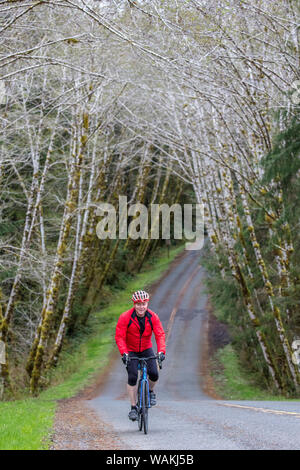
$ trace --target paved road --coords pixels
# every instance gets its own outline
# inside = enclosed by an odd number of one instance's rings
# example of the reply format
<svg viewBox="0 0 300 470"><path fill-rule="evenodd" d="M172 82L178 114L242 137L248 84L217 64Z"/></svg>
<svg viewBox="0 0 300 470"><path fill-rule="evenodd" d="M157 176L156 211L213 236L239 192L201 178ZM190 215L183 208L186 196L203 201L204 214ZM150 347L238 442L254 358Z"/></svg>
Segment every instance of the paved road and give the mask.
<svg viewBox="0 0 300 470"><path fill-rule="evenodd" d="M111 424L126 449L168 449L173 450L220 449L300 449L300 403L268 401L260 402L214 400L203 393L203 381L200 371L201 343L201 331L206 313L207 298L203 283L204 271L199 262L199 255L195 252L185 252L174 264L168 275L164 277L152 296L150 308L159 314L167 334L167 357L163 364L159 382L156 389L158 404L149 411L149 434L145 435L137 429L137 424L128 420L129 403L126 394L126 371L119 358L115 362L98 397L86 403L100 414L102 421Z"/></svg>

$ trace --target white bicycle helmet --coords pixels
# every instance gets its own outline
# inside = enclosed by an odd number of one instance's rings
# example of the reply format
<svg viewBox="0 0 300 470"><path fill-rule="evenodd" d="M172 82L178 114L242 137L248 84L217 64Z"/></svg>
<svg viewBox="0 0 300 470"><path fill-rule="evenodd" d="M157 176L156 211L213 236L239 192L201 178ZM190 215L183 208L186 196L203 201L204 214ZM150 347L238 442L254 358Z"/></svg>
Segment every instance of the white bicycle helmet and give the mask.
<svg viewBox="0 0 300 470"><path fill-rule="evenodd" d="M150 297L148 293L144 291L140 290L142 291L137 291L132 295L132 299L134 303L141 302L145 302L149 301Z"/></svg>

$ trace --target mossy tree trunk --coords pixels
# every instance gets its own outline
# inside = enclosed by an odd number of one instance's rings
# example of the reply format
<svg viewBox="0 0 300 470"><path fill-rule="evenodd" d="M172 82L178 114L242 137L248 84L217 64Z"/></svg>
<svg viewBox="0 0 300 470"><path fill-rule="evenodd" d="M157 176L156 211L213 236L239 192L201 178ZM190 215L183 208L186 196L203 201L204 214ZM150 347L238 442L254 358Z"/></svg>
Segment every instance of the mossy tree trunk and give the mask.
<svg viewBox="0 0 300 470"><path fill-rule="evenodd" d="M72 308L74 301L76 292L82 272L84 271L84 265L88 262L85 258L85 249L89 241L88 231L91 218L91 211L94 209L92 205L92 196L95 183L97 163L97 137L94 142L93 152L90 173L89 184L85 204L83 198L83 180L84 176L81 172L80 179L78 201L79 208L84 206L84 209L79 209L77 213L77 225L73 260L71 276L68 288L68 293L59 327L54 344L51 350L49 359L46 367L49 368L57 363L69 321L72 314Z"/></svg>
<svg viewBox="0 0 300 470"><path fill-rule="evenodd" d="M279 339L283 349L287 364L289 370L296 390L298 390L300 383L300 376L297 367L292 360L292 352L284 326L279 306L275 305L274 298L275 297L272 283L270 281L266 266L261 252L260 245L256 237L255 231L250 211L244 189L240 187L241 198L250 236L251 241L255 256L264 284L266 294L270 305Z"/></svg>
<svg viewBox="0 0 300 470"><path fill-rule="evenodd" d="M35 226L37 222L37 217L40 216L40 227L42 231L42 215L41 202L44 191L46 179L49 171L52 151L55 137L57 132L56 127L60 116L61 108L59 107L56 115L54 128L51 133L47 152L42 173L40 171L39 162L39 158L36 157L34 161L34 171L32 179L30 191L28 195L28 202L22 239L19 258L16 273L3 316L3 319L0 334L5 342L5 340L9 326L14 313L15 303L17 299L23 274L23 268L28 258L28 253L32 240ZM7 377L9 376L8 363L3 368ZM43 239L41 249L44 254L44 250Z"/></svg>
<svg viewBox="0 0 300 470"><path fill-rule="evenodd" d="M245 241L242 232L241 222L237 211L237 207L230 172L228 169L224 168L218 175L220 188L224 199L224 213L227 217L229 222L228 226L229 230L228 236L233 238L235 245L237 240L239 240L242 248L241 255L235 248L235 270L234 274L239 285L246 309L259 344L266 364L271 378L276 388L281 391L286 391L284 383L281 379L278 369L272 355L271 348L263 331L260 319L256 312L250 289L247 284L246 277L242 272L241 265L246 267L246 273L252 281L254 277L250 265L250 257L247 252ZM238 259L239 256L241 260L239 264Z"/></svg>
<svg viewBox="0 0 300 470"><path fill-rule="evenodd" d="M137 252L136 257L136 267L137 271L140 271L152 242L151 236L148 234L148 238L141 242L140 247ZM164 203L166 196L172 169L172 161L168 163L165 175L158 203L160 205ZM153 221L151 218L151 231L155 231L157 226L159 226L160 214L158 211ZM152 196L151 203L152 204L154 203L153 196L156 195L156 185L155 185ZM159 184L159 178L157 178L157 184Z"/></svg>
<svg viewBox="0 0 300 470"><path fill-rule="evenodd" d="M31 374L30 387L31 393L36 394L40 379L50 332L61 281L64 258L67 248L67 243L72 225L72 221L77 209L78 205L79 184L81 175L85 149L87 141L88 125L88 114L83 112L80 130L79 140L76 144L77 152L73 153L70 164L68 188L67 201L66 199L64 214L62 220L59 238L54 265L47 292L47 302L43 309L41 316L42 321L30 354L27 370Z"/></svg>

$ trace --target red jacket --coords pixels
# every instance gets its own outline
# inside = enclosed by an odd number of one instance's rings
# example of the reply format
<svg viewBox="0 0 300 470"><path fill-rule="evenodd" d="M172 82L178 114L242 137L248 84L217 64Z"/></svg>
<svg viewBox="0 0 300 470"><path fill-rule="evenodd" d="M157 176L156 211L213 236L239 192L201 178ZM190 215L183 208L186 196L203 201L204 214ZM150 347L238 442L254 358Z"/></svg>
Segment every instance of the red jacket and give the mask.
<svg viewBox="0 0 300 470"><path fill-rule="evenodd" d="M115 337L116 342L121 355L122 355L131 351L136 352L140 352L152 347L151 337L153 332L154 333L157 345L157 351L165 353L165 334L160 320L157 314L149 309L148 308L145 314L145 329L142 335L134 307L129 310L121 314L117 323ZM152 330L151 322L153 326Z"/></svg>

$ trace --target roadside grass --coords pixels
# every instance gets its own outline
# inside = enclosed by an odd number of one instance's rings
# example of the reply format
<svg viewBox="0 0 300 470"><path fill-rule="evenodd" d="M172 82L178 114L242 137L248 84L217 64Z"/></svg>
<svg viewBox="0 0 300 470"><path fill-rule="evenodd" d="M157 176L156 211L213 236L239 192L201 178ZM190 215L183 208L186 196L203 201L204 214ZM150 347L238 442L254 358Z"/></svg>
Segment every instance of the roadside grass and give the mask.
<svg viewBox="0 0 300 470"><path fill-rule="evenodd" d="M245 400L264 401L268 400L273 401L299 401L296 399L289 399L280 395L271 394L255 385L255 379L254 375L244 370L240 365L237 354L231 344L228 344L224 347L219 349L211 360L211 372L214 382L216 391L222 399L231 400Z"/></svg>
<svg viewBox="0 0 300 470"><path fill-rule="evenodd" d="M57 400L73 397L81 390L95 381L96 377L100 375L109 361L109 357L115 350L114 332L116 322L120 314L132 306L130 298L132 292L142 287L147 289L162 276L176 256L184 250L184 244L170 249L168 257L166 249L161 250L161 254L145 265L142 271L127 283L125 288L111 294L110 303L91 315L91 330L89 335L69 343L62 353L57 367L47 378L50 382L50 386L46 389L36 398L27 397L29 391L24 391L24 399L7 402L0 402L0 450L48 450L51 445L51 437L57 404Z"/></svg>
<svg viewBox="0 0 300 470"><path fill-rule="evenodd" d="M45 450L49 448L50 443L49 432L53 424L54 416L56 405L55 401L45 401L41 399L26 399L13 402L4 402L0 403L0 450Z"/></svg>

